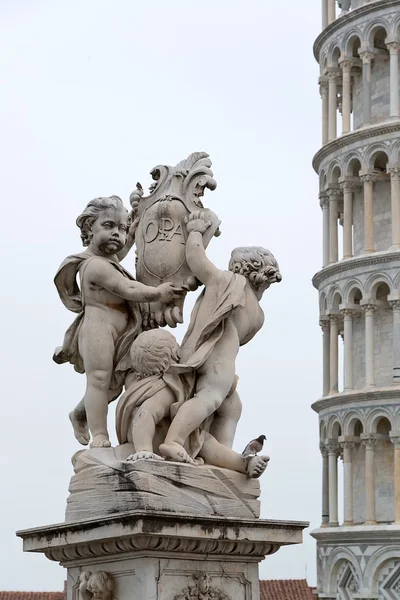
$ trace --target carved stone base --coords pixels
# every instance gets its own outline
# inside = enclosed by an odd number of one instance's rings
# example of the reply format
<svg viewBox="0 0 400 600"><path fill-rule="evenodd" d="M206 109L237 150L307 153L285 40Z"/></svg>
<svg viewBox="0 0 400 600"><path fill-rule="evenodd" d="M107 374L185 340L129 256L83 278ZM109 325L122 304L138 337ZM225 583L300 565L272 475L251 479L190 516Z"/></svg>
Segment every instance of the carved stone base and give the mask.
<svg viewBox="0 0 400 600"><path fill-rule="evenodd" d="M135 451L129 443L115 448L105 448L80 451L74 458L75 475L71 479L69 490L70 495L67 501L66 522L73 522L90 518L94 515L99 516L106 516L134 510L159 511L167 513L184 513L200 516L221 516L231 518L249 518L258 517L260 513L260 486L258 480L250 479L245 475L228 470L210 466L199 466L154 460L139 460L135 462L125 462L126 457Z"/></svg>
<svg viewBox="0 0 400 600"><path fill-rule="evenodd" d="M56 525L17 532L24 542L24 551L44 553L50 560L58 561L68 569L67 584L67 600L89 600L95 595L97 600L259 600L259 583L258 564L265 556L276 552L281 546L302 543L302 530L309 524L301 522L270 521L255 519L224 519L216 517L203 518L186 515L169 515L152 512L137 512L118 516Z"/></svg>

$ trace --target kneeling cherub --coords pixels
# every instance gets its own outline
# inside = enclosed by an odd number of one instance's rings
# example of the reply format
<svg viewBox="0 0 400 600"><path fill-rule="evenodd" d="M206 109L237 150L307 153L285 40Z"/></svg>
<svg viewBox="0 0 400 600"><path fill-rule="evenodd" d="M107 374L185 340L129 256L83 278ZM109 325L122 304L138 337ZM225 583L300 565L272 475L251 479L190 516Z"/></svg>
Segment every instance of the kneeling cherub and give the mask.
<svg viewBox="0 0 400 600"><path fill-rule="evenodd" d="M168 428L173 407L184 403L188 392L186 382L178 375L167 372L179 360L180 348L172 334L165 330L157 329L141 333L133 343L130 351L131 371L126 380L126 390L119 400L116 411L116 428L119 444L132 443L136 451L128 457L128 462L143 459L165 460L158 453ZM185 442L180 455L177 460L181 462L187 462L193 465L205 462L208 464L241 472L253 478L259 477L268 465L269 457L265 456L244 457L218 441L212 434L204 430L196 430ZM226 399L228 413L232 404L229 394Z"/></svg>

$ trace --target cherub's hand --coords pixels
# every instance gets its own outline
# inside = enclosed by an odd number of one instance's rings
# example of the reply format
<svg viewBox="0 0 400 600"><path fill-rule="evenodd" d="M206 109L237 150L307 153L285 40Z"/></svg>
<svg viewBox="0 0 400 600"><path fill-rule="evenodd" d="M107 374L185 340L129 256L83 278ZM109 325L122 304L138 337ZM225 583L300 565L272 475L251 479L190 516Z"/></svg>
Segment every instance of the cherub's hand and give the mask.
<svg viewBox="0 0 400 600"><path fill-rule="evenodd" d="M159 301L164 303L168 303L175 298L180 296L185 293L184 289L173 286L169 281L158 286L157 290L159 294Z"/></svg>
<svg viewBox="0 0 400 600"><path fill-rule="evenodd" d="M193 231L198 232L202 234L212 225L212 221L210 220L206 222L204 212L197 211L192 213L187 217L186 217L184 221L186 225L187 233L189 234Z"/></svg>

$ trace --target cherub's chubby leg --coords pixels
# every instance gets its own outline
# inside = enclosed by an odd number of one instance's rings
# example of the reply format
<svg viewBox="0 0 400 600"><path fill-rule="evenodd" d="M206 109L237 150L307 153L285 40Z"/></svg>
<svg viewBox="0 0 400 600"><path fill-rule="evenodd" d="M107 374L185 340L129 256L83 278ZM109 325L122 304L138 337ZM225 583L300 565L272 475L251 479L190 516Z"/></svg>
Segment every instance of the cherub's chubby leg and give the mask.
<svg viewBox="0 0 400 600"><path fill-rule="evenodd" d="M164 443L160 447L160 452L166 457L179 460L178 450L182 454L184 444L189 435L208 417L218 410L231 389L235 378L235 361L239 346L237 331L233 324L228 320L222 338L218 341L208 359L199 370L196 385L196 391L194 397L183 404L178 411L170 426Z"/></svg>
<svg viewBox="0 0 400 600"><path fill-rule="evenodd" d="M160 423L163 418L169 416L170 406L175 401L175 397L173 393L169 388L165 388L147 400L138 408L132 423L131 432L131 442L135 447L135 454L128 456L127 461L135 461L141 459L148 459L165 460L153 452L153 441L155 434L156 426Z"/></svg>
<svg viewBox="0 0 400 600"><path fill-rule="evenodd" d="M69 418L73 427L75 437L81 445L88 445L90 441L90 435L85 406L85 398L83 398L69 414ZM122 387L118 390L108 390L108 404L115 400L122 392Z"/></svg>
<svg viewBox="0 0 400 600"><path fill-rule="evenodd" d="M238 422L240 420L242 409L242 403L238 393L235 389L223 402L215 414L210 433L215 437L218 442L230 448L232 447Z"/></svg>
<svg viewBox="0 0 400 600"><path fill-rule="evenodd" d="M107 420L109 393L113 367L113 360L115 348L115 341L110 327L97 321L95 324L84 323L79 336L79 350L83 359L87 380L87 384L84 401L89 428L92 438L91 447L110 447L110 443L107 428Z"/></svg>
<svg viewBox="0 0 400 600"><path fill-rule="evenodd" d="M218 442L211 434L207 434L200 455L204 459L207 464L229 469L246 474L251 478L259 478L266 469L270 460L268 456L262 456L244 457L223 445Z"/></svg>

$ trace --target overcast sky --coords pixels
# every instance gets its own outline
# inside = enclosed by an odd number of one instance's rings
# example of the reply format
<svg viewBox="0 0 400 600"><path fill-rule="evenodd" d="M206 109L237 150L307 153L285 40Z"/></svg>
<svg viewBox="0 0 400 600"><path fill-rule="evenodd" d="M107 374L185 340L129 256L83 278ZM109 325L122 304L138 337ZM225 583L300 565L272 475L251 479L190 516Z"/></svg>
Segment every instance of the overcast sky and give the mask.
<svg viewBox="0 0 400 600"><path fill-rule="evenodd" d="M317 85L318 69L311 50L320 25L320 0L272 0L61 0L0 0L0 62L1 200L3 211L1 294L2 326L1 488L0 590L62 590L65 571L42 555L24 554L14 530L62 522L72 469L69 457L78 449L67 415L83 394L85 380L68 365L58 366L50 358L74 316L60 302L52 281L59 264L67 255L81 251L79 232L74 220L89 200L100 195L120 194L127 206L130 193L138 180L146 189L151 182L149 172L156 164L175 164L195 150L210 153L218 189L207 193L203 202L221 218L223 235L211 242L208 255L220 268L227 265L231 249L238 245L262 245L272 250L279 262L284 280L264 295L265 327L240 353L237 366L244 409L234 446L239 452L250 439L264 432L272 462L261 480L263 518L309 520L313 529L320 524L320 462L317 415L309 408L321 391L321 360L317 294L310 283L321 262L321 225L317 179L310 162L320 143L320 102ZM310 584L315 584L315 543L306 530L303 545L282 549L260 565L261 578L303 578L307 571ZM133 271L133 257L127 257L124 266ZM181 339L186 324L177 333Z"/></svg>

